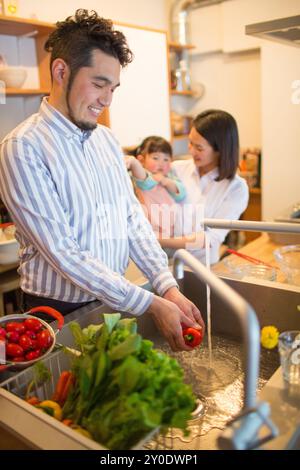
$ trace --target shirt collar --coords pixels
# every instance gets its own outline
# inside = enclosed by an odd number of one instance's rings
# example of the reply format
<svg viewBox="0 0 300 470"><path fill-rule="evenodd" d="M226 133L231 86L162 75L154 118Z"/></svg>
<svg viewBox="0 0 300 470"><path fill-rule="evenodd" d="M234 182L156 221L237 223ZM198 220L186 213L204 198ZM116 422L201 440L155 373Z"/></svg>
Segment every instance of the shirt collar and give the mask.
<svg viewBox="0 0 300 470"><path fill-rule="evenodd" d="M47 97L44 97L41 104L40 109L40 114L47 123L57 131L62 134L67 138L70 139L74 138L78 139L82 142L89 138L92 132L91 130L86 131L82 130L68 119L64 115L51 105L49 103Z"/></svg>
<svg viewBox="0 0 300 470"><path fill-rule="evenodd" d="M200 176L197 167L195 166L193 161L192 160L191 170L191 174L196 175L199 179L203 179L203 178L211 180L215 180L219 175L219 168L217 167L213 169L201 177Z"/></svg>

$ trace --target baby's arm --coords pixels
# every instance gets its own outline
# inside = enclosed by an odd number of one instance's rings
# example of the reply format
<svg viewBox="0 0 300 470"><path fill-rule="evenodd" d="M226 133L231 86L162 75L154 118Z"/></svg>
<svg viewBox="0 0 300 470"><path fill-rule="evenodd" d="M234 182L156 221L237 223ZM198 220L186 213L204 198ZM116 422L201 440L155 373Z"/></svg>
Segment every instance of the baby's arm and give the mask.
<svg viewBox="0 0 300 470"><path fill-rule="evenodd" d="M127 169L131 171L133 178L138 188L146 191L154 188L158 183L158 182L154 180L151 173L145 170L141 163L133 156L125 156L125 164Z"/></svg>
<svg viewBox="0 0 300 470"><path fill-rule="evenodd" d="M147 176L147 174L141 163L133 156L125 156L125 164L127 168L127 169L131 171L134 178L136 178L140 180L145 180Z"/></svg>
<svg viewBox="0 0 300 470"><path fill-rule="evenodd" d="M186 196L186 192L185 188L183 184L179 179L174 176L169 174L168 177L163 177L161 181L161 184L165 187L176 202L179 202L183 200Z"/></svg>

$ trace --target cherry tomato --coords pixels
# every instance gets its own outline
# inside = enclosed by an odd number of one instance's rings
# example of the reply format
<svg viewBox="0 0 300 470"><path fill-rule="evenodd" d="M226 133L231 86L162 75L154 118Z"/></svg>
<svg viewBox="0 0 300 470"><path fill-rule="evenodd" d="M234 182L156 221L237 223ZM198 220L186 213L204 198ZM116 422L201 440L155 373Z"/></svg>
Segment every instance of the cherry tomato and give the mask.
<svg viewBox="0 0 300 470"><path fill-rule="evenodd" d="M15 331L21 335L21 334L25 333L26 329L24 322L19 323L17 322L8 322L5 327L7 332L14 331Z"/></svg>
<svg viewBox="0 0 300 470"><path fill-rule="evenodd" d="M13 343L17 343L19 342L20 334L16 331L9 331L8 333L7 331L6 337L8 341L9 342Z"/></svg>
<svg viewBox="0 0 300 470"><path fill-rule="evenodd" d="M36 338L36 333L32 330L26 330L26 333L25 333L30 339L35 340Z"/></svg>
<svg viewBox="0 0 300 470"><path fill-rule="evenodd" d="M29 318L25 319L24 323L27 330L31 330L35 332L36 332L40 331L43 327L42 323L37 319L32 318Z"/></svg>
<svg viewBox="0 0 300 470"><path fill-rule="evenodd" d="M14 362L25 362L25 358L24 356L20 356L18 357L13 357L12 360Z"/></svg>
<svg viewBox="0 0 300 470"><path fill-rule="evenodd" d="M37 334L37 339L38 347L42 349L47 348L49 348L52 343L52 338L50 333L49 330L43 329L45 330L43 330Z"/></svg>
<svg viewBox="0 0 300 470"><path fill-rule="evenodd" d="M35 349L37 350L31 351L25 354L25 359L29 361L36 359L41 355L41 350L39 349Z"/></svg>
<svg viewBox="0 0 300 470"><path fill-rule="evenodd" d="M0 337L4 337L5 339L6 335L6 330L4 328L0 327Z"/></svg>
<svg viewBox="0 0 300 470"><path fill-rule="evenodd" d="M202 342L203 336L202 330L189 327L188 328L184 328L182 333L186 344L191 347L195 347L199 345Z"/></svg>
<svg viewBox="0 0 300 470"><path fill-rule="evenodd" d="M12 357L19 357L23 356L24 352L23 348L19 345L14 343L8 343L6 346L6 352L7 356Z"/></svg>
<svg viewBox="0 0 300 470"><path fill-rule="evenodd" d="M21 335L19 339L19 344L24 350L25 351L29 351L27 350L33 349L33 343L31 339L25 334L23 335Z"/></svg>
<svg viewBox="0 0 300 470"><path fill-rule="evenodd" d="M32 346L32 350L35 350L39 348L38 343L36 339L31 339Z"/></svg>

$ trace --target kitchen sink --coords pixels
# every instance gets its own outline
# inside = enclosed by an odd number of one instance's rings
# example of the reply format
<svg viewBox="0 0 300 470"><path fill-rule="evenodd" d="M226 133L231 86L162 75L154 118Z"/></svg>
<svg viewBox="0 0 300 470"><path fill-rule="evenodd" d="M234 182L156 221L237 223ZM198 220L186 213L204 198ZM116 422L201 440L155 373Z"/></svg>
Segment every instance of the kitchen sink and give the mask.
<svg viewBox="0 0 300 470"><path fill-rule="evenodd" d="M179 431L173 430L164 437L148 441L146 447L152 449L182 449L187 450L218 449L217 439L227 423L242 410L244 399L244 373L242 337L239 324L233 312L212 291L211 296L212 339L212 356L210 356L206 337L201 346L190 352L173 353L157 330L150 316L146 314L137 318L139 334L153 341L156 347L175 357L184 369L186 382L190 383L198 400L198 406L189 425L190 435L186 437ZM275 325L279 331L300 329L300 315L296 308L300 301L300 288L267 281L253 283L249 281L223 278L225 282L244 298L255 310L261 327L267 325ZM284 403L284 411L287 420L289 411L294 416L291 427L285 423L281 426L282 416L277 424L282 427L285 438L280 440L280 448L285 448L293 433L296 419L300 420L298 398L293 397L291 402L289 396L284 393L279 366L278 350L262 350L260 354L260 370L257 391L264 394L268 388L268 383L272 383L270 397L267 393L263 400L277 398L271 411L271 419L276 409L280 410L280 402ZM56 338L59 343L72 347L76 346L67 323L76 320L83 328L90 324L96 324L102 321L102 313L113 311L109 308L96 302L70 314L66 319L68 321ZM181 288L185 295L199 307L206 323L206 285L197 278L194 273L186 269L181 284ZM0 388L0 410L4 404ZM30 442L29 429L24 437ZM149 285L142 286L149 289ZM274 394L274 387L278 391Z"/></svg>

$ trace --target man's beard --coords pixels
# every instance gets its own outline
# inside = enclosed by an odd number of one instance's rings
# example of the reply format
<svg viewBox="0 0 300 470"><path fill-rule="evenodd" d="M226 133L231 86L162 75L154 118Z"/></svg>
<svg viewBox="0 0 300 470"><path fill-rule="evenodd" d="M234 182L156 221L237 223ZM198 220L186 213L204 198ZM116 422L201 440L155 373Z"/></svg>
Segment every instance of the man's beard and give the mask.
<svg viewBox="0 0 300 470"><path fill-rule="evenodd" d="M68 112L69 117L72 122L80 129L84 131L91 131L96 129L97 127L97 123L92 123L90 122L77 120L75 116L74 115L69 102L69 97L73 81L73 77L71 75L70 77L67 88L66 97L66 101Z"/></svg>

